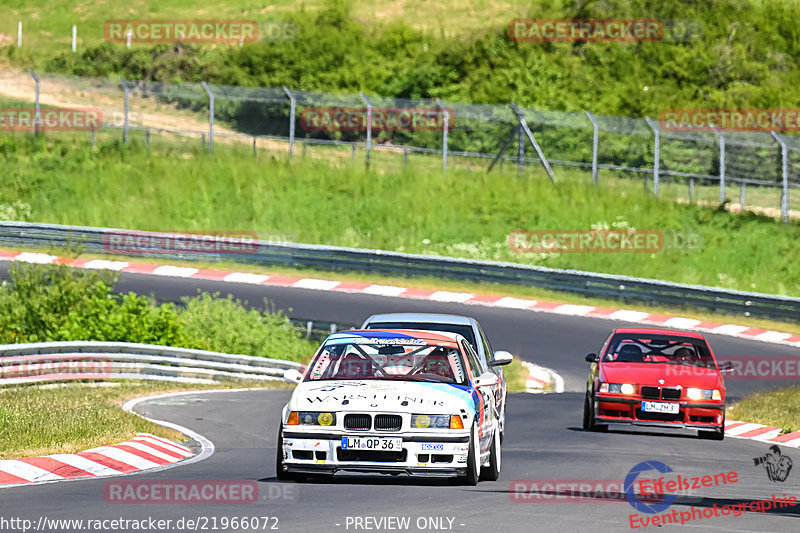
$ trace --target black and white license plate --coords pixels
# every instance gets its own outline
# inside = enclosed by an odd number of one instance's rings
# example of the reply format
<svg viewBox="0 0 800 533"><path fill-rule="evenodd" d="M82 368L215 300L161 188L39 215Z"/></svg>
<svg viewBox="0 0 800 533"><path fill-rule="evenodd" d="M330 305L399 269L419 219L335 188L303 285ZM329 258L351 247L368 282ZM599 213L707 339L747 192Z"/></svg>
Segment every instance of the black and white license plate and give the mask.
<svg viewBox="0 0 800 533"><path fill-rule="evenodd" d="M643 401L641 405L641 410L644 412L662 413L671 414L679 414L679 404L677 403L653 402Z"/></svg>
<svg viewBox="0 0 800 533"><path fill-rule="evenodd" d="M388 451L402 451L402 438L372 437L355 437L343 436L341 448L344 449L369 450Z"/></svg>

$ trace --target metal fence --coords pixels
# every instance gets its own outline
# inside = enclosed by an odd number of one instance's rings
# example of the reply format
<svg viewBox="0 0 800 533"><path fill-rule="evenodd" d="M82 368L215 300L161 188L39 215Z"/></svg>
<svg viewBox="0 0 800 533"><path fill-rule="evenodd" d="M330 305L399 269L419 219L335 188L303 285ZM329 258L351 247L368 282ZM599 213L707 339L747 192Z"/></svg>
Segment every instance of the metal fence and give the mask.
<svg viewBox="0 0 800 533"><path fill-rule="evenodd" d="M292 369L301 372L305 366L291 361L155 345L119 342L80 341L0 345L0 386L57 381L91 379L135 379L208 384L233 381L251 382L284 381L284 371Z"/></svg>
<svg viewBox="0 0 800 533"><path fill-rule="evenodd" d="M800 298L739 291L626 276L600 274L575 270L563 270L495 261L481 261L385 251L266 241L258 241L257 247L249 253L183 253L172 248L156 249L140 254L172 259L213 261L230 260L247 263L296 268L311 268L330 271L345 271L375 273L408 277L421 276L533 286L589 296L682 307L696 307L718 312L796 321L800 318ZM16 222L0 222L0 246L44 248L79 245L88 252L108 253L108 236L124 234L127 230ZM52 257L30 257L32 261L50 262ZM136 235L162 235L156 232L135 231ZM306 324L309 338L314 327ZM327 324L331 332L339 326ZM219 238L208 235L209 242ZM221 249L212 245L211 250Z"/></svg>
<svg viewBox="0 0 800 533"><path fill-rule="evenodd" d="M780 192L781 217L789 222L789 189L800 189L800 137L771 133L715 132L710 133L662 131L657 121L647 118L618 117L582 112L551 111L507 105L469 104L445 101L315 92L286 88L239 87L200 83L170 83L29 74L0 74L0 82L25 101L36 100L37 115L41 103L67 102L97 107L103 111L103 130L120 132L126 144L136 135L149 147L153 133L184 141L194 138L213 153L215 140L235 140L251 143L254 154L260 147L287 150L291 159L299 146L328 145L351 147L353 159L357 149L362 150L368 166L377 150L396 153L406 164L410 153L440 157L443 171L457 161L471 168L483 163L490 171L497 162L515 164L521 173L527 164L542 165L552 180L557 178L556 166L583 168L597 184L603 172L643 178L644 185L658 196L666 183L687 186L691 200L696 185L719 187L719 202L726 201L727 187L739 186L739 203L744 207L746 186L767 187ZM370 118L362 128L311 128L308 115L320 109L355 110ZM373 127L374 117L388 109L409 113L422 112L439 117L436 128ZM88 134L93 143L97 132L92 130Z"/></svg>

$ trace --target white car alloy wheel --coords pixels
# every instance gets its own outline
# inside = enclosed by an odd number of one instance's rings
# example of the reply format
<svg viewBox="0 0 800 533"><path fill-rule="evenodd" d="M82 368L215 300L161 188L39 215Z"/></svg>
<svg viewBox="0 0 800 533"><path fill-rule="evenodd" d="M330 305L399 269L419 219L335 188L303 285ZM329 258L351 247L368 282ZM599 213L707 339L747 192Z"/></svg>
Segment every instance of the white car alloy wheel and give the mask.
<svg viewBox="0 0 800 533"><path fill-rule="evenodd" d="M496 430L493 437L488 460L487 465L481 469L481 480L492 481L496 481L499 477L501 466L502 457L501 438L500 440L499 430Z"/></svg>

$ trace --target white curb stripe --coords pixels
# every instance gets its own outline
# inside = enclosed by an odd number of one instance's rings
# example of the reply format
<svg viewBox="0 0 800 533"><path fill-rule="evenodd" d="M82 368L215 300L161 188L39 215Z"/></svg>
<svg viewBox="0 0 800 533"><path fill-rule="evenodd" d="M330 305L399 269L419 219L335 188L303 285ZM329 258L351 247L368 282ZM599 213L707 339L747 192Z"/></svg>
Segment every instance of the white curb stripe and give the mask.
<svg viewBox="0 0 800 533"><path fill-rule="evenodd" d="M161 447L185 457L193 455L192 451L185 448L177 446L172 443L162 441L152 437L141 435L143 436L138 436L133 439L134 441L146 443Z"/></svg>
<svg viewBox="0 0 800 533"><path fill-rule="evenodd" d="M97 476L118 475L119 471L106 466L81 456L72 454L56 454L48 456L54 459Z"/></svg>
<svg viewBox="0 0 800 533"><path fill-rule="evenodd" d="M89 261L83 265L83 268L92 269L105 269L115 271L120 271L128 266L130 264L128 262L120 261L112 261L96 259Z"/></svg>
<svg viewBox="0 0 800 533"><path fill-rule="evenodd" d="M103 446L86 451L97 453L129 465L140 470L161 466L157 463L151 461L129 452L114 447L106 446Z"/></svg>
<svg viewBox="0 0 800 533"><path fill-rule="evenodd" d="M755 430L765 427L767 427L760 424L752 423L746 423L742 425L731 429L726 429L726 433L731 435L736 436Z"/></svg>
<svg viewBox="0 0 800 533"><path fill-rule="evenodd" d="M784 340L792 336L791 334L774 331L767 331L761 334L754 336L760 340L768 342L779 342Z"/></svg>
<svg viewBox="0 0 800 533"><path fill-rule="evenodd" d="M182 267L167 265L162 265L153 270L153 274L162 276L179 277L185 278L190 277L199 272L200 269L188 267Z"/></svg>
<svg viewBox="0 0 800 533"><path fill-rule="evenodd" d="M679 317L672 317L664 322L663 325L666 327L680 329L691 329L701 323L701 321L695 319Z"/></svg>
<svg viewBox="0 0 800 533"><path fill-rule="evenodd" d="M536 306L537 302L536 300L521 299L510 297L504 297L491 304L498 307L512 308L519 309L525 309Z"/></svg>
<svg viewBox="0 0 800 533"><path fill-rule="evenodd" d="M618 310L608 316L608 317L616 320L620 320L634 322L639 322L645 319L651 314L643 312L628 310Z"/></svg>
<svg viewBox="0 0 800 533"><path fill-rule="evenodd" d="M585 316L593 311L596 307L582 305L568 304L564 304L553 309L553 312L560 314L574 316Z"/></svg>
<svg viewBox="0 0 800 533"><path fill-rule="evenodd" d="M405 292L407 289L403 287L373 284L363 289L363 293L375 295L395 297Z"/></svg>
<svg viewBox="0 0 800 533"><path fill-rule="evenodd" d="M255 284L261 284L268 280L270 276L250 273L234 272L227 275L223 278L223 281L228 282L244 283Z"/></svg>
<svg viewBox="0 0 800 533"><path fill-rule="evenodd" d="M55 259L58 257L42 253L24 252L16 256L14 260L32 263L43 264L52 264Z"/></svg>
<svg viewBox="0 0 800 533"><path fill-rule="evenodd" d="M735 336L746 330L751 328L741 326L728 324L711 329L711 333L722 334L727 335L731 335Z"/></svg>
<svg viewBox="0 0 800 533"><path fill-rule="evenodd" d="M57 475L35 466L16 460L2 460L0 463L0 470L31 482L38 481L50 481L63 479L63 477Z"/></svg>
<svg viewBox="0 0 800 533"><path fill-rule="evenodd" d="M341 283L337 281L333 281L311 278L303 278L293 284L293 287L297 288L301 288L319 290L331 290Z"/></svg>
<svg viewBox="0 0 800 533"><path fill-rule="evenodd" d="M137 441L129 441L125 443L126 445L140 450L144 452L154 456L173 463L179 461L180 459L155 449L147 444Z"/></svg>
<svg viewBox="0 0 800 533"><path fill-rule="evenodd" d="M462 303L471 299L474 297L474 294L468 293L463 293L444 291L436 291L427 298L430 300L441 302L449 302Z"/></svg>

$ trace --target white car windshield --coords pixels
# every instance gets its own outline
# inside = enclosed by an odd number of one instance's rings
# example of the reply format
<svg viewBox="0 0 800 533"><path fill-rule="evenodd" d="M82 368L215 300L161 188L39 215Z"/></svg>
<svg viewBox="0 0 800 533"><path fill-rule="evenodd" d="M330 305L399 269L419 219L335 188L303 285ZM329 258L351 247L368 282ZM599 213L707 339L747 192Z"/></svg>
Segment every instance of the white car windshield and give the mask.
<svg viewBox="0 0 800 533"><path fill-rule="evenodd" d="M439 345L421 344L372 344L343 342L339 341L325 344L311 362L305 380L309 381L326 380L391 380L463 384L467 382L466 369L460 352L457 348Z"/></svg>

